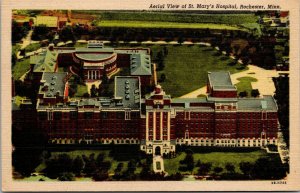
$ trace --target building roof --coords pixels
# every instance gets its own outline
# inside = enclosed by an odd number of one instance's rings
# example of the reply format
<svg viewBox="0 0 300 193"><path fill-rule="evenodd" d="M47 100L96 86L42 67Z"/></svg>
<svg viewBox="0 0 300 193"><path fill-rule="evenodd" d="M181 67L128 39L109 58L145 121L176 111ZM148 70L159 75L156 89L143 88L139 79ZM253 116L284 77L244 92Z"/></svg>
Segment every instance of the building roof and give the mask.
<svg viewBox="0 0 300 193"><path fill-rule="evenodd" d="M30 64L34 64L34 68L33 71L36 72L54 72L55 70L58 53L56 50L52 51L49 50L49 49L45 49L47 50L44 50L40 53L38 55L34 55L30 57Z"/></svg>
<svg viewBox="0 0 300 193"><path fill-rule="evenodd" d="M133 54L131 55L130 56L130 61L131 75L152 75L151 66L151 60L149 55L143 54Z"/></svg>
<svg viewBox="0 0 300 193"><path fill-rule="evenodd" d="M277 109L278 109L275 101L273 97L269 95L264 95L263 98L239 98L237 103L238 109L239 110L272 110L277 111Z"/></svg>
<svg viewBox="0 0 300 193"><path fill-rule="evenodd" d="M115 99L120 99L120 106L128 107L133 108L139 108L140 106L141 95L140 92L140 84L139 77L120 76L116 76L115 79Z"/></svg>
<svg viewBox="0 0 300 193"><path fill-rule="evenodd" d="M208 77L210 85L213 87L213 90L236 90L236 88L233 84L231 80L230 73L230 72L226 71L228 72L223 71L219 71L217 72L208 72Z"/></svg>
<svg viewBox="0 0 300 193"><path fill-rule="evenodd" d="M100 101L98 100L96 99L98 98L90 98L88 99L82 99L78 102L78 106L91 106L100 107L101 105ZM110 101L109 102L110 104Z"/></svg>
<svg viewBox="0 0 300 193"><path fill-rule="evenodd" d="M57 95L62 97L64 96L65 88L65 82L64 80L67 75L67 73L65 72L44 72L41 79L41 85L39 89L39 94L44 94L44 98L53 98L57 96Z"/></svg>
<svg viewBox="0 0 300 193"><path fill-rule="evenodd" d="M91 48L83 47L79 47L74 49L76 50L74 51L79 52L96 52L94 53L99 52L114 52L114 48Z"/></svg>
<svg viewBox="0 0 300 193"><path fill-rule="evenodd" d="M42 16L38 15L40 16L36 16L36 21L35 25L37 26L40 25L46 25L48 27L58 27L58 17L56 16Z"/></svg>
<svg viewBox="0 0 300 193"><path fill-rule="evenodd" d="M104 60L112 56L114 54L112 53L107 53L99 52L97 53L77 53L75 54L78 58L89 61L95 61Z"/></svg>
<svg viewBox="0 0 300 193"><path fill-rule="evenodd" d="M202 97L198 97L200 98L175 98L170 101L173 103L187 103L185 102L192 103L203 103L207 102L207 99Z"/></svg>

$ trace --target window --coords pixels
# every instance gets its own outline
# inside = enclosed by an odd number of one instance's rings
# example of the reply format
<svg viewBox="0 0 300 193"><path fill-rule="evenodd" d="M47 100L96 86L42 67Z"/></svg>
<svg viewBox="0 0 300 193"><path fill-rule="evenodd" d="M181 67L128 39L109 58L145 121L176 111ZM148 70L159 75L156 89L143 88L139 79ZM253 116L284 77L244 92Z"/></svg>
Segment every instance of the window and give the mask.
<svg viewBox="0 0 300 193"><path fill-rule="evenodd" d="M84 118L87 119L92 119L93 115L93 112L85 112L84 114Z"/></svg>
<svg viewBox="0 0 300 193"><path fill-rule="evenodd" d="M54 112L54 120L61 120L62 118L62 112Z"/></svg>
<svg viewBox="0 0 300 193"><path fill-rule="evenodd" d="M70 119L77 119L78 115L78 112L76 111L70 111Z"/></svg>
<svg viewBox="0 0 300 193"><path fill-rule="evenodd" d="M39 112L38 115L39 120L46 120L47 118L47 112Z"/></svg>
<svg viewBox="0 0 300 193"><path fill-rule="evenodd" d="M106 112L101 112L101 117L102 119L106 119L108 117L108 113Z"/></svg>

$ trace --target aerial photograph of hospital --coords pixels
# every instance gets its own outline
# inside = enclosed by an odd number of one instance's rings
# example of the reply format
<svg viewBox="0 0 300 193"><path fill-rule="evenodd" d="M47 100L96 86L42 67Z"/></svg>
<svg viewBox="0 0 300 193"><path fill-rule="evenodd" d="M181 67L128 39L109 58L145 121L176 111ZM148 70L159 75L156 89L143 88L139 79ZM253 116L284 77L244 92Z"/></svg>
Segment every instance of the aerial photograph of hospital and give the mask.
<svg viewBox="0 0 300 193"><path fill-rule="evenodd" d="M13 179L17 181L175 181L232 180L275 180L288 178L289 168L289 12L285 11L118 11L93 10L13 10L11 22L11 87L12 153Z"/></svg>

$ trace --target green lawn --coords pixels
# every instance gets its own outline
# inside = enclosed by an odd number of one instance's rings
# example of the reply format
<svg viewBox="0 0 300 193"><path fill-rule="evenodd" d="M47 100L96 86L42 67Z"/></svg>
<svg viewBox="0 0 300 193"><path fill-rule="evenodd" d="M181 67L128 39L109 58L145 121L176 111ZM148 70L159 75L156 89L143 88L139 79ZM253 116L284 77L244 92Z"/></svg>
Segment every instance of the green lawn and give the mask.
<svg viewBox="0 0 300 193"><path fill-rule="evenodd" d="M77 84L77 90L75 94L75 97L82 97L83 95L84 94L88 92L88 88L87 90L88 87L85 85L83 85Z"/></svg>
<svg viewBox="0 0 300 193"><path fill-rule="evenodd" d="M15 96L15 102L17 106L20 106L22 100L25 99L26 99L26 97L18 96L19 95Z"/></svg>
<svg viewBox="0 0 300 193"><path fill-rule="evenodd" d="M29 44L29 45L25 47L25 51L28 52L36 51L37 50L41 47L40 43L31 43L33 44Z"/></svg>
<svg viewBox="0 0 300 193"><path fill-rule="evenodd" d="M251 82L257 82L257 79L256 79L252 77L242 77L240 78L236 79L240 81L240 82L236 84L236 86L239 94L239 92L241 92L246 91L248 94L249 97L251 94L252 87Z"/></svg>
<svg viewBox="0 0 300 193"><path fill-rule="evenodd" d="M202 87L206 85L207 79L207 71L230 71L231 74L246 70L246 68L243 68L240 64L232 65L233 60L223 55L217 55L217 51L210 47L205 47L196 45L192 46L188 46L184 45L180 46L176 46L168 45L168 55L164 58L165 63L165 67L162 71L158 71L158 80L163 72L166 76L166 80L164 82L160 83L165 91L173 97L178 97L186 94ZM155 59L155 53L162 47L158 46L151 46L152 51Z"/></svg>
<svg viewBox="0 0 300 193"><path fill-rule="evenodd" d="M17 80L23 75L30 69L30 60L31 59L27 58L16 62L17 63L13 66L12 71L12 73L14 80Z"/></svg>
<svg viewBox="0 0 300 193"><path fill-rule="evenodd" d="M112 20L102 20L96 24L98 25L96 26L105 27L123 27L144 28L179 28L200 29L204 29L208 28L211 29L215 29L240 30L244 30L241 28L237 27L223 24L207 23L186 23L170 22L150 21L132 21Z"/></svg>
<svg viewBox="0 0 300 193"><path fill-rule="evenodd" d="M94 154L95 160L99 154L104 154L104 161L108 161L112 164L108 172L111 175L113 175L115 170L117 167L119 163L123 163L123 167L121 171L122 172L123 172L127 170L129 160L134 158L137 155L135 147L132 151L132 148L128 150L128 149L120 147L121 150L116 152L114 157L111 156L110 153L111 150L105 150L107 149L99 150L77 150L62 152L63 151L57 152L51 152L51 157L53 158L61 154L65 153L69 155L72 159L74 159L78 156L80 156L84 155L88 157L92 154ZM45 162L42 162L35 170L36 172L40 172L44 169L46 168ZM142 166L140 165L136 167L135 174L139 174L142 170ZM146 162L146 159L141 159L141 162L144 163ZM127 155L124 155L124 151L125 153ZM150 167L152 168L152 164ZM127 151L131 150L130 151L130 152Z"/></svg>
<svg viewBox="0 0 300 193"><path fill-rule="evenodd" d="M221 152L199 153L195 153L193 154L195 165L199 159L202 163L211 162L212 164L212 169L217 166L222 167L224 172L226 171L225 167L226 163L232 163L235 167L235 171L239 173L241 173L240 169L239 168L239 163L245 161L243 162L247 161L253 163L259 158L264 157L269 155L263 150L255 150L257 151L247 152ZM179 171L178 169L180 165L180 160L181 160L185 159L186 153L181 153L180 155L175 158L171 159L164 159L164 166L166 171L170 174L174 174ZM193 174L197 172L199 168L195 167L193 171ZM190 172L186 172L184 173L188 173Z"/></svg>
<svg viewBox="0 0 300 193"><path fill-rule="evenodd" d="M255 23L259 17L252 13L237 13L215 14L217 13L212 14L194 13L196 12L189 13L191 12L182 12L176 13L178 12L156 11L105 11L89 10L75 10L71 12L78 13L92 14L97 16L103 20L124 20L124 22L133 20L144 21L161 21L170 22L193 23L220 23L234 25L246 23Z"/></svg>
<svg viewBox="0 0 300 193"><path fill-rule="evenodd" d="M21 46L18 44L14 44L16 45L12 45L12 53L17 54L17 53L19 50Z"/></svg>

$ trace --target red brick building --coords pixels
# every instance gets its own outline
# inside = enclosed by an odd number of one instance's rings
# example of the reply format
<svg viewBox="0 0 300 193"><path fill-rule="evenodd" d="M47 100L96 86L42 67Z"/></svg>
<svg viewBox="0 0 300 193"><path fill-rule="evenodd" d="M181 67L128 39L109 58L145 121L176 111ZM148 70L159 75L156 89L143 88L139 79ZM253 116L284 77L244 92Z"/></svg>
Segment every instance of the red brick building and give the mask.
<svg viewBox="0 0 300 193"><path fill-rule="evenodd" d="M53 73L43 72L36 109L36 115L35 120L38 128L46 133L49 143L62 144L70 144L79 143L88 144L95 143L108 144L112 143L119 144L139 144L141 149L150 154L160 154L174 152L177 144L184 144L194 146L217 146L240 147L258 147L277 143L278 120L276 103L272 96L264 96L260 98L238 98L236 89L231 80L229 72L208 72L207 93L207 98L177 98L173 99L163 91L159 84L147 98L141 98L141 85L143 77L137 75L123 76L115 76L115 82L114 97L110 98L99 97L95 98L68 98L68 88L67 73ZM152 72L147 67L149 60L146 55L141 56L137 53L129 56L131 73L143 74ZM13 124L23 122L17 109L13 114ZM127 52L136 52L135 49ZM111 53L109 57L115 57Z"/></svg>
<svg viewBox="0 0 300 193"><path fill-rule="evenodd" d="M38 83L40 80L43 72L57 72L59 67L69 68L69 73L82 74L82 78L87 82L92 82L103 79L102 78L105 73L109 77L117 72L118 68L128 68L128 75L133 76L139 76L141 81L142 86L150 85L152 82L152 67L150 55L150 49L140 48L120 48L116 49L112 48L104 48L103 42L97 41L89 41L86 48L60 47L56 47L52 44L46 49L30 58L31 71Z"/></svg>

